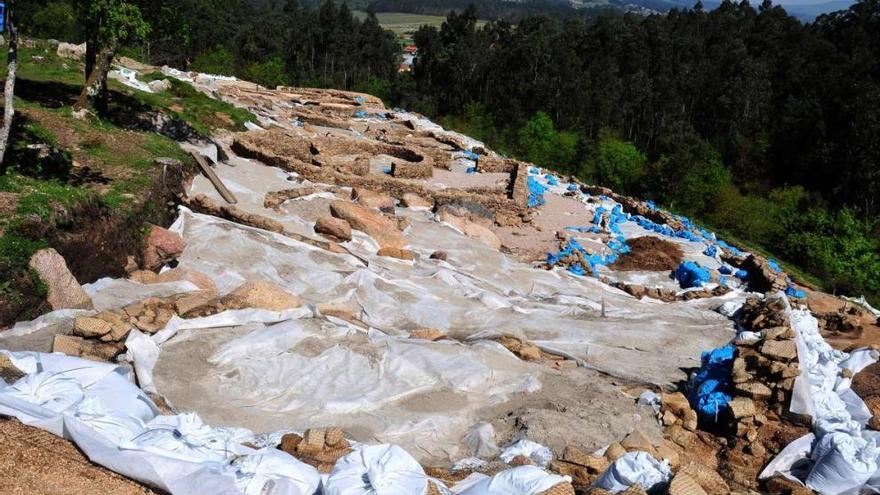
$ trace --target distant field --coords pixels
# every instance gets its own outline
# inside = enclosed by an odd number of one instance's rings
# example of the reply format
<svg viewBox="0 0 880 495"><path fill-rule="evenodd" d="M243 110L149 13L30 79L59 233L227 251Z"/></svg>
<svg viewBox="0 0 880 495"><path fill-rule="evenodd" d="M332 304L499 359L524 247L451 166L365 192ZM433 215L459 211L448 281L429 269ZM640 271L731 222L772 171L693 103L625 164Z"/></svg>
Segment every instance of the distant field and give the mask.
<svg viewBox="0 0 880 495"><path fill-rule="evenodd" d="M430 25L438 27L446 20L446 16L440 16L391 12L389 13L377 13L376 15L382 27L392 31L399 36L404 36L412 34L422 25ZM355 16L361 19L365 18L367 13L363 11L354 11ZM484 25L487 21L478 21L478 26Z"/></svg>

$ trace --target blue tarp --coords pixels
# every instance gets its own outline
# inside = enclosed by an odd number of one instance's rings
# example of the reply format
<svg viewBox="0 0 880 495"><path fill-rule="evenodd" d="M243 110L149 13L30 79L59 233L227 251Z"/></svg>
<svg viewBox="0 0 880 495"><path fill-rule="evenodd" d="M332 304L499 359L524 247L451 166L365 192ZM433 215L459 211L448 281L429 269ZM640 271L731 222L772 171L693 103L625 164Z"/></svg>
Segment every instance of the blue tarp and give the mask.
<svg viewBox="0 0 880 495"><path fill-rule="evenodd" d="M567 188L568 191L575 191L579 190L579 186L575 183L570 183Z"/></svg>
<svg viewBox="0 0 880 495"><path fill-rule="evenodd" d="M738 268L734 274L735 277L745 282L748 278L748 274L745 270L739 269Z"/></svg>
<svg viewBox="0 0 880 495"><path fill-rule="evenodd" d="M717 248L711 245L706 247L706 248L703 252L704 255L711 257L715 257L717 253Z"/></svg>
<svg viewBox="0 0 880 495"><path fill-rule="evenodd" d="M770 269L776 273L782 272L780 267L776 261L772 259L768 259L768 265Z"/></svg>
<svg viewBox="0 0 880 495"><path fill-rule="evenodd" d="M479 159L479 155L469 150L465 150L461 152L465 155L466 159L467 158L474 161L478 161Z"/></svg>
<svg viewBox="0 0 880 495"><path fill-rule="evenodd" d="M533 207L539 206L545 203L543 196L547 189L532 176L529 176L527 181L529 193L528 206Z"/></svg>
<svg viewBox="0 0 880 495"><path fill-rule="evenodd" d="M465 172L469 174L475 173L476 171L476 167L467 167L466 171Z"/></svg>
<svg viewBox="0 0 880 495"><path fill-rule="evenodd" d="M700 287L705 283L710 282L710 277L709 270L692 261L684 261L679 266L674 273L682 288Z"/></svg>
<svg viewBox="0 0 880 495"><path fill-rule="evenodd" d="M731 275L733 272L733 268L727 265L723 265L719 268L719 272L723 275Z"/></svg>
<svg viewBox="0 0 880 495"><path fill-rule="evenodd" d="M728 403L733 398L729 392L732 388L731 371L737 348L731 343L726 346L702 353L700 370L692 377L689 386L690 390L688 396L690 402L702 420L715 422L728 407Z"/></svg>
<svg viewBox="0 0 880 495"><path fill-rule="evenodd" d="M554 175L550 174L546 174L545 177L546 181L548 185L554 186L558 185L558 181L556 177Z"/></svg>
<svg viewBox="0 0 880 495"><path fill-rule="evenodd" d="M806 294L804 290L796 289L793 285L789 284L786 289L785 293L789 296L802 299L806 298Z"/></svg>
<svg viewBox="0 0 880 495"><path fill-rule="evenodd" d="M354 114L355 118L366 118L368 115L368 113L364 110L357 110Z"/></svg>

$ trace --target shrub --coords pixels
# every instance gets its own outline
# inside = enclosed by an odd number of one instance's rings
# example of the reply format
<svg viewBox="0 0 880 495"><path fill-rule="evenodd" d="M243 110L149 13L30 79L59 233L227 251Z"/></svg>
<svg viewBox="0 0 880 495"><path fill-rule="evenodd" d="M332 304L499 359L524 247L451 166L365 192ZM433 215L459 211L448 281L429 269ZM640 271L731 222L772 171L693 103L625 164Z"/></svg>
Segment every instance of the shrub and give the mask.
<svg viewBox="0 0 880 495"><path fill-rule="evenodd" d="M639 185L646 172L647 157L631 143L623 140L609 132L602 131L598 141L586 160L582 165L578 175L585 179L591 180L599 185L612 188L617 192L633 194L639 189Z"/></svg>

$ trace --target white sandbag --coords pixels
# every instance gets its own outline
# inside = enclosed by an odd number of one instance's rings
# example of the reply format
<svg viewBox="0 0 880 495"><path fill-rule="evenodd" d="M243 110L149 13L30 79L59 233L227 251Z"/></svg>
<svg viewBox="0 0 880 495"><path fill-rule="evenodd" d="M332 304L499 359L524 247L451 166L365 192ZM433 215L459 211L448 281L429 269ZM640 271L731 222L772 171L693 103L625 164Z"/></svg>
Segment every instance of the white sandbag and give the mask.
<svg viewBox="0 0 880 495"><path fill-rule="evenodd" d="M716 308L716 311L724 316L731 318L739 311L743 304L743 300L735 300L733 301L726 301Z"/></svg>
<svg viewBox="0 0 880 495"><path fill-rule="evenodd" d="M212 427L205 424L196 413L185 413L171 416L158 416L148 423L144 431L131 441L134 447L147 451L160 453L192 462L222 462L235 456L247 453L249 449L243 448L241 444L254 438L251 431L239 428Z"/></svg>
<svg viewBox="0 0 880 495"><path fill-rule="evenodd" d="M326 481L323 489L324 495L391 495L406 494L421 495L427 492L428 480L421 465L406 451L395 445L381 444L358 449L339 459Z"/></svg>
<svg viewBox="0 0 880 495"><path fill-rule="evenodd" d="M76 380L61 373L45 371L26 375L10 386L3 389L2 393L14 398L39 406L55 413L61 413L79 404L85 396L83 389Z"/></svg>
<svg viewBox="0 0 880 495"><path fill-rule="evenodd" d="M758 478L762 480L771 478L779 473L789 479L795 480L802 483L797 477L792 474L793 468L796 464L810 457L812 446L816 436L811 432L790 443L775 457L765 466Z"/></svg>
<svg viewBox="0 0 880 495"><path fill-rule="evenodd" d="M487 479L481 481L462 491L460 495L533 495L549 489L561 483L570 482L571 478L548 473L535 466L525 465L503 471Z"/></svg>
<svg viewBox="0 0 880 495"><path fill-rule="evenodd" d="M129 442L145 431L145 424L141 419L121 411L107 409L101 405L100 401L94 397L88 397L79 405L73 414L78 420L87 425L110 442L117 445Z"/></svg>
<svg viewBox="0 0 880 495"><path fill-rule="evenodd" d="M604 489L614 493L624 491L634 484L638 484L646 490L650 491L655 485L668 482L671 476L671 472L668 466L668 461L658 461L652 456L645 452L629 452L619 458L607 468L591 487Z"/></svg>
<svg viewBox="0 0 880 495"><path fill-rule="evenodd" d="M501 460L506 463L510 463L515 457L521 455L529 458L537 465L541 467L546 467L552 459L552 451L547 447L532 441L525 439L520 439L508 446L504 450L500 455Z"/></svg>
<svg viewBox="0 0 880 495"><path fill-rule="evenodd" d="M234 472L236 487L245 495L261 495L269 493L273 495L312 495L318 490L321 480L320 474L315 468L300 461L285 452L275 448L264 448L252 454L235 459L230 467Z"/></svg>
<svg viewBox="0 0 880 495"><path fill-rule="evenodd" d="M835 495L847 493L860 487L866 483L878 469L877 462L877 447L874 440L867 440L859 436L841 432L826 434L814 447L812 457L815 463L806 480L806 486L824 495Z"/></svg>

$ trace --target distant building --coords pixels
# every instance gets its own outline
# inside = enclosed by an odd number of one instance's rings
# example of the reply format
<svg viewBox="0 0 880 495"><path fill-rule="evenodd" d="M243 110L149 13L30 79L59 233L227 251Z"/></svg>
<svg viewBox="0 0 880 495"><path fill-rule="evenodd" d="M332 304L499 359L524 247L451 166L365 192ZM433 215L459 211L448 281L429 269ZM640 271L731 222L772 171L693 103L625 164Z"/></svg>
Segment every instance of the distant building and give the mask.
<svg viewBox="0 0 880 495"><path fill-rule="evenodd" d="M399 68L399 72L408 72L412 70L412 66L417 52L417 47L414 45L406 45L403 49L403 60Z"/></svg>

